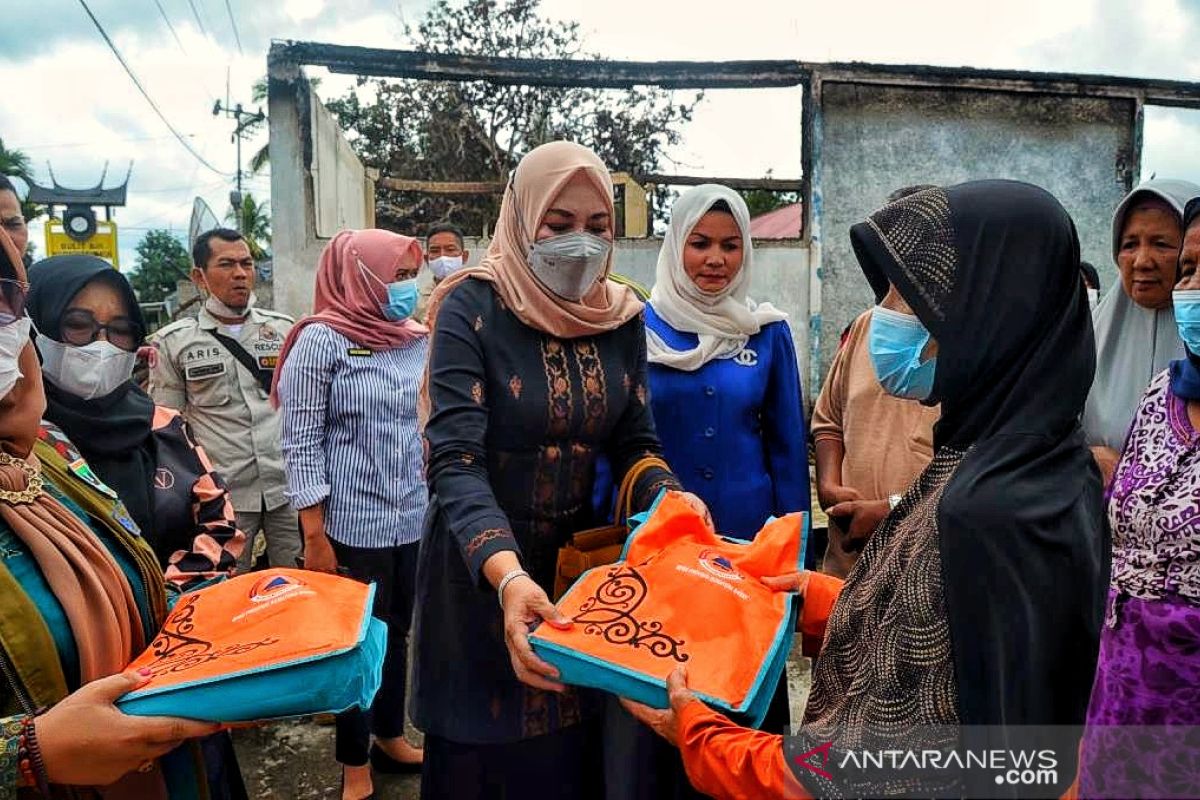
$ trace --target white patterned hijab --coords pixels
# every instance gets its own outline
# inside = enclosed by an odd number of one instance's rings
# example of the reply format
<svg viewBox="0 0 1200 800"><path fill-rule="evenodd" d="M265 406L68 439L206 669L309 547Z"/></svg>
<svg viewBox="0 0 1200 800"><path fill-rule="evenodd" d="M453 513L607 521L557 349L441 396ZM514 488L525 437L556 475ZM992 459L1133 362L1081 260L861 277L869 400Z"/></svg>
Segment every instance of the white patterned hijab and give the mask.
<svg viewBox="0 0 1200 800"><path fill-rule="evenodd" d="M747 297L753 260L749 210L740 195L727 187L715 184L703 184L683 193L673 205L670 222L658 257L655 283L650 296L650 303L658 316L677 331L698 335L697 347L687 350L674 350L651 330L647 329L648 361L684 371L695 371L713 359L734 358L746 345L751 335L758 333L763 325L787 318L786 314L768 303L758 304ZM683 254L688 236L704 214L721 200L728 206L742 234L744 251L742 267L733 281L720 292L709 293L700 290L687 275L683 265Z"/></svg>

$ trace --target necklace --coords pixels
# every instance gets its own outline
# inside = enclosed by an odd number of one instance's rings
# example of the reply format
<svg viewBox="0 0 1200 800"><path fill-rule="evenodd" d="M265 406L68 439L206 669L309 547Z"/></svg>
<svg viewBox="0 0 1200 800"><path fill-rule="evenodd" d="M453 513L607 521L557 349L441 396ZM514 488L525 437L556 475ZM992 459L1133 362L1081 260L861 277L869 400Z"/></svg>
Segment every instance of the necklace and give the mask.
<svg viewBox="0 0 1200 800"><path fill-rule="evenodd" d="M27 480L27 485L25 489L18 491L12 491L0 489L0 501L14 505L33 504L42 493L44 484L40 464L36 460L32 462L14 457L6 452L0 451L0 466L15 466L25 473Z"/></svg>

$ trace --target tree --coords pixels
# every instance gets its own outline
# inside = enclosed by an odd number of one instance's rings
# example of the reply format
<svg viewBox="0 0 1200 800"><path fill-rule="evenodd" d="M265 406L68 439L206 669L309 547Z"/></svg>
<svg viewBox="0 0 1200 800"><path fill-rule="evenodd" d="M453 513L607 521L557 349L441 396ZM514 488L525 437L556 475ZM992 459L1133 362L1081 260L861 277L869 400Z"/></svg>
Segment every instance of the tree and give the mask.
<svg viewBox="0 0 1200 800"><path fill-rule="evenodd" d="M800 202L800 196L798 192L779 192L762 189L753 189L740 192L748 207L752 218L768 213L784 206ZM772 176L772 170L768 170L765 176L769 180Z"/></svg>
<svg viewBox="0 0 1200 800"><path fill-rule="evenodd" d="M137 256L135 270L130 276L130 281L141 302L159 302L176 290L178 280L189 278L191 266L191 259L185 247L176 236L167 230L151 230L144 236L135 249Z"/></svg>
<svg viewBox="0 0 1200 800"><path fill-rule="evenodd" d="M611 169L639 175L657 172L668 147L680 142L680 127L691 119L699 94L689 103L674 103L673 93L655 88L618 91L494 84L485 82L441 82L358 77L358 89L327 103L365 164L397 177L439 181L502 181L525 153L544 142L568 138L593 148ZM436 0L416 30L406 30L420 52L537 58L598 58L584 51L579 25L539 18L539 0ZM430 223L450 219L470 231L481 232L497 215L500 196L463 197L380 190L376 213L378 224L404 232L419 232ZM664 198L656 198L662 215Z"/></svg>
<svg viewBox="0 0 1200 800"><path fill-rule="evenodd" d="M0 138L0 174L12 178L18 178L28 186L32 183L32 166L29 156L20 150L10 149L5 146L2 138ZM41 215L43 211L40 206L25 201L21 201L22 212L28 221Z"/></svg>
<svg viewBox="0 0 1200 800"><path fill-rule="evenodd" d="M259 174L269 163L269 142L262 145L252 156L248 165L249 172L253 175ZM260 108L268 101L268 81L266 77L262 77L254 82L251 91L251 102ZM247 136L253 135L265 121L248 124L245 129ZM320 85L321 81L320 77L308 78L311 87L315 89Z"/></svg>
<svg viewBox="0 0 1200 800"><path fill-rule="evenodd" d="M225 219L242 233L255 259L261 259L267 256L270 245L270 211L268 203L256 201L251 193L247 192L243 194L240 208L231 207Z"/></svg>

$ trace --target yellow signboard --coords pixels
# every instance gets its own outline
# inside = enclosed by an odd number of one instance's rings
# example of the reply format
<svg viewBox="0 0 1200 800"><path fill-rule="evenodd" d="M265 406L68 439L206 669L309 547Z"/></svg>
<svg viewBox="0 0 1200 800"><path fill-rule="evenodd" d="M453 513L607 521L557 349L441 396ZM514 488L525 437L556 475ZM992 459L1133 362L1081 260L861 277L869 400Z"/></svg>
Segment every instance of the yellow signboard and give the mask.
<svg viewBox="0 0 1200 800"><path fill-rule="evenodd" d="M118 239L116 222L96 220L96 231L88 240L80 242L67 235L60 219L49 219L44 226L46 251L48 256L61 255L93 255L109 261L115 268L119 269Z"/></svg>

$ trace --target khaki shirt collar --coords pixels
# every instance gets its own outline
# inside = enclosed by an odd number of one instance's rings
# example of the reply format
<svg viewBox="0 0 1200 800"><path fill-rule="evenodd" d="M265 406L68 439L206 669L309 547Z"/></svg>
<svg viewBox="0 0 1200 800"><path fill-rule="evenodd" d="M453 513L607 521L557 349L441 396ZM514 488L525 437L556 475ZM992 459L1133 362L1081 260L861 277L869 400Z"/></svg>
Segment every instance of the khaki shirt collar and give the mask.
<svg viewBox="0 0 1200 800"><path fill-rule="evenodd" d="M198 318L199 327L204 330L210 331L215 330L223 325L210 313L206 307L202 306L199 313ZM256 307L251 307L245 317L242 324L248 324L259 323L263 321L263 318Z"/></svg>

